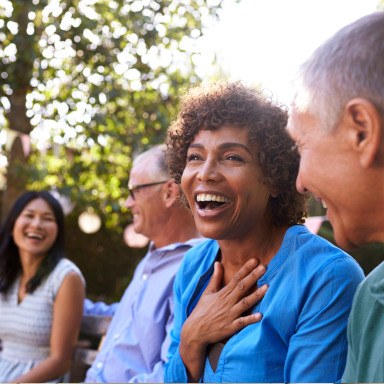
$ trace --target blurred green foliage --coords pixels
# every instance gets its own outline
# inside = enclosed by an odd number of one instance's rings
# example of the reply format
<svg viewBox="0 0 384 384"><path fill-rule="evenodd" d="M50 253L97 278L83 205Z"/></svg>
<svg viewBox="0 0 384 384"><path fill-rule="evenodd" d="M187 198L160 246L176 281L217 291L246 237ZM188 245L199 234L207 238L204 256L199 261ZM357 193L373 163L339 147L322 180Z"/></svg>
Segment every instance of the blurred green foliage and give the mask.
<svg viewBox="0 0 384 384"><path fill-rule="evenodd" d="M223 0L5 0L0 3L0 125L32 136L32 151L26 164L22 164L19 171L20 177L26 173L29 188L53 188L71 199L81 209L91 205L101 217L106 225L120 232L128 214L123 206L128 193L127 186L132 156L149 145L163 141L165 131L176 114L179 94L201 80L196 74L196 64L201 58L195 43L202 34L205 27L214 22Z"/></svg>

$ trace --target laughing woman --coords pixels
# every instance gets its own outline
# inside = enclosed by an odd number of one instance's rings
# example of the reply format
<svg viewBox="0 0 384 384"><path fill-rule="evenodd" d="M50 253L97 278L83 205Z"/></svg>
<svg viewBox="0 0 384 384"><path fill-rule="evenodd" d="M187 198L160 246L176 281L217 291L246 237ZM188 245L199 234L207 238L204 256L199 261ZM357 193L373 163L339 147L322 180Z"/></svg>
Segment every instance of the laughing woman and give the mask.
<svg viewBox="0 0 384 384"><path fill-rule="evenodd" d="M64 254L64 216L60 203L47 191L30 191L25 193L16 200L0 232L0 337L3 349L0 355L0 382L59 382L68 370L71 362L72 350L76 342L80 326L84 296L84 280L80 271Z"/></svg>
<svg viewBox="0 0 384 384"><path fill-rule="evenodd" d="M257 92L239 83L196 87L188 92L182 100L178 117L169 130L167 137L169 166L175 181L181 184L182 199L190 208L200 233L210 239L188 252L175 281L175 321L165 374L165 382L334 382L340 379L344 368L347 348L346 327L353 295L363 276L361 269L351 257L322 238L309 232L303 224L306 208L306 197L296 191L295 186L299 157L285 130L287 113Z"/></svg>

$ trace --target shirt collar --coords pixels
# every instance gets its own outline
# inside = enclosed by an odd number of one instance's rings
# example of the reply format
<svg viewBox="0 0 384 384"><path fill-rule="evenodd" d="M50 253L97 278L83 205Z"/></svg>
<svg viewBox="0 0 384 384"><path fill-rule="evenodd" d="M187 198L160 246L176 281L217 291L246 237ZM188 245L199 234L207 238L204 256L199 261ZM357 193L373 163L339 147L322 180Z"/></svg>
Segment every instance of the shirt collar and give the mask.
<svg viewBox="0 0 384 384"><path fill-rule="evenodd" d="M185 242L181 242L173 243L167 245L160 248L156 248L152 240L151 242L150 242L148 250L149 252L160 251L172 251L180 247L184 247L187 246L192 247L202 242L208 240L205 238L200 237L202 238L192 238Z"/></svg>

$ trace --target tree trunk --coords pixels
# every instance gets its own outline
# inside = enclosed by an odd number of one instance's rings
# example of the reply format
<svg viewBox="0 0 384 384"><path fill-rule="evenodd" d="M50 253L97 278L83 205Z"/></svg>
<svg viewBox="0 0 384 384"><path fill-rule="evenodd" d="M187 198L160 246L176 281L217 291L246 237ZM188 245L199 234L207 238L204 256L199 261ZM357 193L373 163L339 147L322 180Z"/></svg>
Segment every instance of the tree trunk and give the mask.
<svg viewBox="0 0 384 384"><path fill-rule="evenodd" d="M29 20L28 15L31 9L32 3L27 1L14 1L14 17L19 26L19 32L15 42L17 48L16 61L14 65L12 89L12 94L8 96L10 103L10 109L6 116L11 130L24 134L29 135L32 129L31 123L27 115L26 104L26 96L30 92L31 88L30 84L33 71L34 53L34 44L35 36L28 35L27 28ZM8 158L7 181L6 190L2 193L2 197L0 213L1 215L0 219L3 221L16 198L25 191L27 181L24 171L28 158L28 153L24 151L20 136L17 136L12 145Z"/></svg>
<svg viewBox="0 0 384 384"><path fill-rule="evenodd" d="M6 190L2 195L1 220L3 222L15 200L25 191L26 187L26 179L23 172L23 169L26 163L27 159L22 143L21 139L18 135L14 141L11 148L8 160L9 162L7 173L7 186Z"/></svg>

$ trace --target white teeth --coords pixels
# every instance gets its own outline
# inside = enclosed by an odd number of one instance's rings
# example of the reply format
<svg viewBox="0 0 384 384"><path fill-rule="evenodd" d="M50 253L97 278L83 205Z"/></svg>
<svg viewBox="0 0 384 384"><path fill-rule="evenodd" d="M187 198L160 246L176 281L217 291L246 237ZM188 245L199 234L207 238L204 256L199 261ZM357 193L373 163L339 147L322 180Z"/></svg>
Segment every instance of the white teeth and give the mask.
<svg viewBox="0 0 384 384"><path fill-rule="evenodd" d="M230 201L227 197L219 195L207 194L198 194L196 197L196 201L199 202L214 201L222 203L228 202Z"/></svg>
<svg viewBox="0 0 384 384"><path fill-rule="evenodd" d="M328 208L326 203L324 202L326 201L321 200L323 201L321 201L324 208L327 209Z"/></svg>
<svg viewBox="0 0 384 384"><path fill-rule="evenodd" d="M26 236L30 238L44 239L43 238L43 236L39 234L33 233L27 233Z"/></svg>

